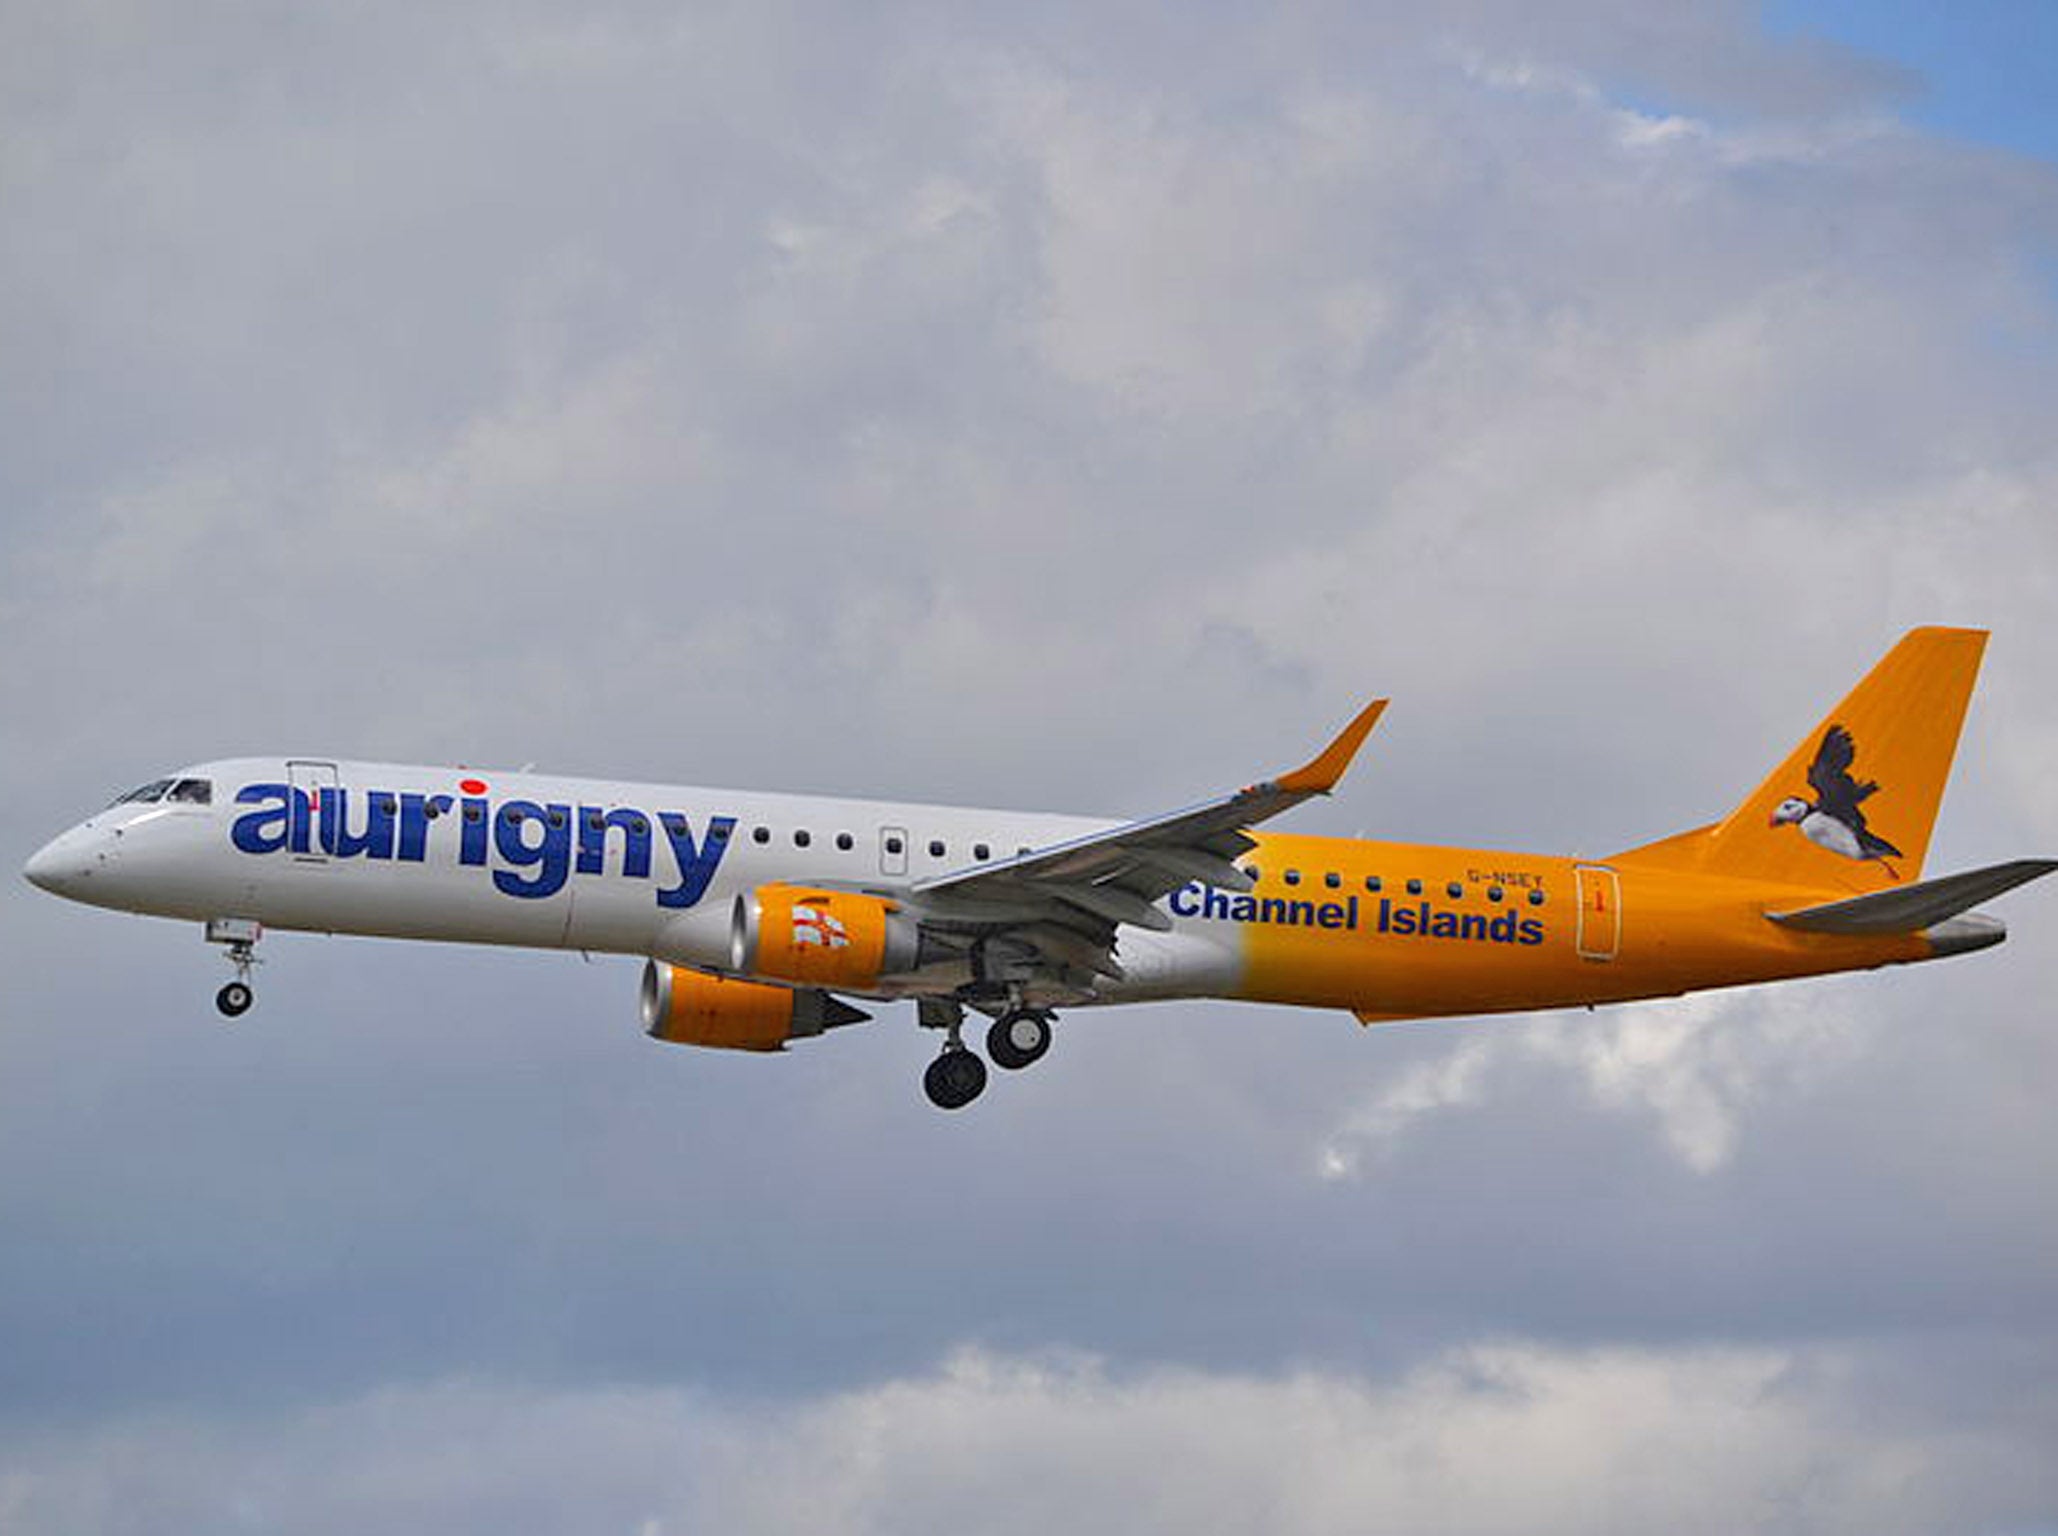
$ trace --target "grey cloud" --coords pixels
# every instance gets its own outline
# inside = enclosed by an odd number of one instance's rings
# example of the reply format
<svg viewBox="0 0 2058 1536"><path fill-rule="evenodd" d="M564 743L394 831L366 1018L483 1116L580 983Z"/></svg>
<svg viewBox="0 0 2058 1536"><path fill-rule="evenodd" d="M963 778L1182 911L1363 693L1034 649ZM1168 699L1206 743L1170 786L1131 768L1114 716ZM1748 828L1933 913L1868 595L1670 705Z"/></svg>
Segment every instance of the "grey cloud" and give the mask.
<svg viewBox="0 0 2058 1536"><path fill-rule="evenodd" d="M1296 827L1603 853L1723 812L1907 623L1991 622L1997 635L1935 854L1940 866L2045 851L2058 827L2048 689L2054 576L2049 172L1935 144L1878 119L1900 85L1865 62L1762 39L1736 6L1638 7L1467 8L1431 35L1401 14L989 13L940 38L914 12L640 11L279 19L106 10L12 17L5 64L0 620L4 845L17 853L169 762L275 747L1115 812L1152 810L1286 764L1374 691L1398 700L1343 792ZM636 1036L632 964L274 936L259 1011L227 1031L206 1010L217 966L188 930L62 907L16 882L1 894L0 1187L5 1439L41 1445L22 1521L53 1527L118 1427L148 1409L224 1463L274 1446L280 1499L313 1474L247 1422L456 1380L524 1380L539 1394L685 1393L860 1413L966 1340L1013 1355L1073 1347L1267 1403L1283 1371L1391 1377L1479 1341L1807 1352L1843 1340L1932 1421L2051 1349L2047 1083L2050 896L2010 897L2016 943L1951 965L1618 1015L1361 1031L1346 1018L1202 1005L1069 1020L1051 1060L950 1120L918 1102L926 1041L900 1016L766 1063L671 1052ZM1707 117L1661 133L1612 94L1627 84ZM2034 1482L1990 1506L1952 1474L1933 1508L2050 1509ZM1056 1419L1091 1375L1032 1390L1001 1366L1004 1391ZM2038 1425L2013 1389L1989 1411L2004 1447ZM1385 1412L1346 1380L1337 1422ZM1557 72L1521 89L1480 65ZM1321 1177L1341 1137L1357 1177ZM368 1408L332 1424L366 1446Z"/></svg>

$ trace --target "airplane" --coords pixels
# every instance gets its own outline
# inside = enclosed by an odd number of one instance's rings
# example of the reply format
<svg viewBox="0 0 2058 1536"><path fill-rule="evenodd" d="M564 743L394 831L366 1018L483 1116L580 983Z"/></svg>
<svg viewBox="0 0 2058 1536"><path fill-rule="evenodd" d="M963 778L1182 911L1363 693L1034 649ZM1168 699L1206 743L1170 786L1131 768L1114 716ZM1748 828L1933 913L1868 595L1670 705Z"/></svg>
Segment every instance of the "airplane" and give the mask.
<svg viewBox="0 0 2058 1536"><path fill-rule="evenodd" d="M986 1054L1001 1069L1028 1068L1050 1049L1057 1010L1151 1000L1217 998L1349 1011L1365 1024L1606 1004L1952 956L2000 943L2006 928L1973 906L2058 868L2058 859L2022 859L1923 881L1927 845L1987 637L1977 629L1911 630L1765 780L1722 819L1600 860L1256 831L1259 824L1335 787L1387 705L1374 700L1306 765L1177 811L1132 821L608 781L299 756L208 761L152 780L48 843L23 871L37 887L95 906L200 922L235 971L216 1004L231 1019L251 1007L256 944L266 928L617 953L642 958L643 1027L660 1042L766 1052L871 1018L854 1002L916 1001L918 1023L943 1035L923 1085L939 1109L965 1107L987 1087L987 1065L963 1038L967 1013L987 1019Z"/></svg>

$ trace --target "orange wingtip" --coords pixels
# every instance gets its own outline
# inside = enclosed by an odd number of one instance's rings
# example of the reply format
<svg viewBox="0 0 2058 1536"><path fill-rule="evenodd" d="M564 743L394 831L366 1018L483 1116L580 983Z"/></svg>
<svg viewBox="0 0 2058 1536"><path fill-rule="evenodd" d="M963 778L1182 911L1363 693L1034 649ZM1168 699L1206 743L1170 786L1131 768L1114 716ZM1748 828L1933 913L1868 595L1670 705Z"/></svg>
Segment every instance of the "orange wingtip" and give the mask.
<svg viewBox="0 0 2058 1536"><path fill-rule="evenodd" d="M1280 789L1296 793L1327 793L1341 779L1363 742L1386 708L1389 700L1378 698L1365 707L1336 737L1322 753L1306 765L1279 778L1276 782Z"/></svg>

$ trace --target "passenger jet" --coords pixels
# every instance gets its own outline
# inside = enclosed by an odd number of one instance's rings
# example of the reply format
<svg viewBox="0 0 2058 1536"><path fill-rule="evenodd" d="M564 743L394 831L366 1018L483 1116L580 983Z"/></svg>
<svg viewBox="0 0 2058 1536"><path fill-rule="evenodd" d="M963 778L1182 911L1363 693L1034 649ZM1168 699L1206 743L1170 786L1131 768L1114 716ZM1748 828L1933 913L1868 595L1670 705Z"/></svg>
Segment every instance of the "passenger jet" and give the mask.
<svg viewBox="0 0 2058 1536"><path fill-rule="evenodd" d="M621 953L645 958L640 1012L650 1035L672 1043L767 1052L871 1017L849 1000L910 1000L943 1041L924 1086L938 1108L959 1109L984 1091L988 1069L962 1036L968 1010L989 1020L985 1054L1006 1070L1028 1067L1050 1048L1055 1010L1155 999L1224 998L1344 1010L1366 1023L1591 1005L1937 958L1995 945L2006 930L1972 906L2058 867L2058 860L2018 860L1925 881L1924 856L1986 638L1980 630L1928 628L1911 631L1754 791L1721 820L1601 860L1256 831L1260 824L1335 786L1386 706L1375 700L1308 764L1187 808L1133 822L291 756L212 761L153 780L47 844L24 870L36 886L92 905L201 922L235 971L216 1003L231 1018L249 1009L257 940L266 928Z"/></svg>

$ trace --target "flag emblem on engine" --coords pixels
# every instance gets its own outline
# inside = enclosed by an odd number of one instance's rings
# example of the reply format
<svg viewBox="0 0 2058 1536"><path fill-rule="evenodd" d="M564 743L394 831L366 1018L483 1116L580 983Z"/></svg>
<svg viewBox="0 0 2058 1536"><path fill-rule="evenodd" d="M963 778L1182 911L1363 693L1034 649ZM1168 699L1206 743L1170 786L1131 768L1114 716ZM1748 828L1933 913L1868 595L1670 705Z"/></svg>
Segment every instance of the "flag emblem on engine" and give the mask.
<svg viewBox="0 0 2058 1536"><path fill-rule="evenodd" d="M845 923L831 912L809 906L796 906L792 911L793 942L796 947L814 946L835 949L848 947L850 940Z"/></svg>

